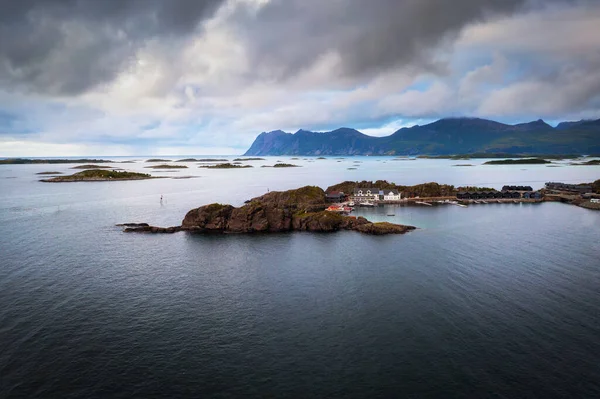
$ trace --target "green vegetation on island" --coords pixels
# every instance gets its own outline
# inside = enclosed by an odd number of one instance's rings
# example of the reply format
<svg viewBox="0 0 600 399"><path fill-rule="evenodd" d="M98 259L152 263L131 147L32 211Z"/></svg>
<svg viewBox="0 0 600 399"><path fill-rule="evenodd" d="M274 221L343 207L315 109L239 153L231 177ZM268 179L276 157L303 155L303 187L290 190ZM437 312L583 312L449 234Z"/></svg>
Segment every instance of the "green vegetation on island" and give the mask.
<svg viewBox="0 0 600 399"><path fill-rule="evenodd" d="M201 159L191 158L184 158L186 159L182 159L175 161L178 162L226 162L227 160L228 159L223 159L205 158Z"/></svg>
<svg viewBox="0 0 600 399"><path fill-rule="evenodd" d="M81 169L85 170L94 169L113 169L113 168L109 166L105 166L90 164L84 164L86 165L81 165L70 168L73 169Z"/></svg>
<svg viewBox="0 0 600 399"><path fill-rule="evenodd" d="M188 168L187 166L183 165L163 164L158 165L147 166L144 168L159 169L181 169Z"/></svg>
<svg viewBox="0 0 600 399"><path fill-rule="evenodd" d="M520 165L541 164L550 164L551 162L544 159L538 158L526 158L524 159L509 159L489 161L484 163L484 165Z"/></svg>
<svg viewBox="0 0 600 399"><path fill-rule="evenodd" d="M300 167L299 165L284 163L278 163L272 166L275 168L283 168L296 167Z"/></svg>
<svg viewBox="0 0 600 399"><path fill-rule="evenodd" d="M234 161L251 161L266 160L263 158L255 157L252 157L248 158L236 158L232 160Z"/></svg>
<svg viewBox="0 0 600 399"><path fill-rule="evenodd" d="M86 163L108 163L113 162L108 160L94 159L38 159L16 158L9 158L7 159L0 159L0 164L63 164Z"/></svg>
<svg viewBox="0 0 600 399"><path fill-rule="evenodd" d="M144 162L171 162L171 160L167 159L153 158L151 159L149 159Z"/></svg>
<svg viewBox="0 0 600 399"><path fill-rule="evenodd" d="M141 180L156 178L148 174L132 172L122 171L102 170L94 169L92 170L85 170L72 175L55 177L53 178L41 180L43 182L75 182L96 181Z"/></svg>
<svg viewBox="0 0 600 399"><path fill-rule="evenodd" d="M237 165L230 163L222 163L224 164L207 165L203 165L199 166L200 168L217 169L236 169L247 168L251 168L254 166L248 165Z"/></svg>
<svg viewBox="0 0 600 399"><path fill-rule="evenodd" d="M44 171L46 172L41 172L35 173L38 175L57 175L62 174L62 172L54 171Z"/></svg>
<svg viewBox="0 0 600 399"><path fill-rule="evenodd" d="M412 186L408 186L400 185L383 180L375 181L346 181L327 188L326 192L343 192L347 194L352 194L355 188L369 188L367 187L377 188L381 190L394 189L402 192L403 197L446 197L455 196L460 191L492 191L492 188L482 187L456 187L453 185L440 184L435 182L425 183Z"/></svg>

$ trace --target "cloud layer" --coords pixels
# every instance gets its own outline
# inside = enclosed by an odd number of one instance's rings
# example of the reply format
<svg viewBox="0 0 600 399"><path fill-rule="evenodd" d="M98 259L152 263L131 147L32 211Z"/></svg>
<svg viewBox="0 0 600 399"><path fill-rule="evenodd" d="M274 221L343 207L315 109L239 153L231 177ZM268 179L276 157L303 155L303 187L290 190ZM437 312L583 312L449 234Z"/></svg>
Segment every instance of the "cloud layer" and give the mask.
<svg viewBox="0 0 600 399"><path fill-rule="evenodd" d="M191 153L242 152L262 130L306 128L324 130L344 125L362 128L372 134L389 134L391 128L447 116L466 115L488 117L509 122L543 118L551 120L600 118L600 4L592 1L464 0L445 2L434 0L333 0L324 2L315 0L109 0L0 0L0 133L0 155L44 155L80 153Z"/></svg>

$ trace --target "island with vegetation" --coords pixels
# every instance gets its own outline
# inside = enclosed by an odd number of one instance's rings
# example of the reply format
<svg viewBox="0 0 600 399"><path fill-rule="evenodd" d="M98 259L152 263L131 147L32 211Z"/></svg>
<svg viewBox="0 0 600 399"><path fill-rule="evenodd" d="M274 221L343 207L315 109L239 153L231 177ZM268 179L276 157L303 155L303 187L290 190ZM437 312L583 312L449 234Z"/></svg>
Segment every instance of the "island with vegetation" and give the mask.
<svg viewBox="0 0 600 399"><path fill-rule="evenodd" d="M86 170L73 174L74 175L61 176L40 180L43 182L55 183L66 182L86 182L109 181L143 180L157 178L148 174L132 172L122 171L104 170L94 169L92 170Z"/></svg>
<svg viewBox="0 0 600 399"><path fill-rule="evenodd" d="M471 192L494 191L491 187L462 186L456 187L454 185L440 184L436 182L431 182L409 186L396 184L385 180L378 180L376 181L347 181L331 186L326 189L327 193L335 192L352 193L355 188L376 187L382 190L386 190L391 189L396 190L402 193L403 198L413 198L417 197L424 198L456 197L457 193L463 191Z"/></svg>
<svg viewBox="0 0 600 399"><path fill-rule="evenodd" d="M385 222L373 223L362 217L346 216L327 211L326 194L321 188L313 186L306 186L298 189L279 192L271 192L259 197L249 200L247 204L237 208L230 205L216 204L205 205L189 211L185 216L180 226L166 227L157 227L144 223L127 223L120 226L125 227L124 232L158 233L172 233L180 231L185 231L195 233L275 233L297 231L324 232L333 232L343 230L350 230L373 235L396 234L402 234L415 229L415 227Z"/></svg>
<svg viewBox="0 0 600 399"><path fill-rule="evenodd" d="M35 173L38 175L58 175L62 174L62 172L54 171L43 171L45 172L41 172Z"/></svg>
<svg viewBox="0 0 600 399"><path fill-rule="evenodd" d="M264 168L270 167L277 168L288 168L301 167L301 166L293 164L283 163L277 163L272 166L266 165L261 166Z"/></svg>
<svg viewBox="0 0 600 399"><path fill-rule="evenodd" d="M488 161L483 164L486 165L522 165L543 164L551 164L552 162L544 159L538 158L525 158L523 159L508 159Z"/></svg>
<svg viewBox="0 0 600 399"><path fill-rule="evenodd" d="M251 157L249 158L236 158L232 161L253 161L266 160L263 158L255 157Z"/></svg>
<svg viewBox="0 0 600 399"><path fill-rule="evenodd" d="M149 159L144 162L155 162L153 163L160 162L171 162L171 160L167 159L153 158L151 159Z"/></svg>
<svg viewBox="0 0 600 399"><path fill-rule="evenodd" d="M221 163L223 164L207 165L203 165L199 166L200 168L217 169L236 169L247 168L251 168L254 166L248 165L238 165L230 163Z"/></svg>
<svg viewBox="0 0 600 399"><path fill-rule="evenodd" d="M186 159L182 159L175 161L178 162L225 162L229 160L225 159L207 158L198 159L194 158L193 158L184 158Z"/></svg>
<svg viewBox="0 0 600 399"><path fill-rule="evenodd" d="M147 166L144 168L159 169L184 169L189 167L183 165L165 164L162 164L158 165Z"/></svg>
<svg viewBox="0 0 600 399"><path fill-rule="evenodd" d="M109 166L90 164L84 164L86 165L81 165L70 168L73 169L81 169L85 170L94 169L111 169L113 168Z"/></svg>
<svg viewBox="0 0 600 399"><path fill-rule="evenodd" d="M95 163L109 163L114 162L109 160L93 159L39 159L17 158L9 158L7 159L0 159L0 164L10 165L21 164L68 164Z"/></svg>

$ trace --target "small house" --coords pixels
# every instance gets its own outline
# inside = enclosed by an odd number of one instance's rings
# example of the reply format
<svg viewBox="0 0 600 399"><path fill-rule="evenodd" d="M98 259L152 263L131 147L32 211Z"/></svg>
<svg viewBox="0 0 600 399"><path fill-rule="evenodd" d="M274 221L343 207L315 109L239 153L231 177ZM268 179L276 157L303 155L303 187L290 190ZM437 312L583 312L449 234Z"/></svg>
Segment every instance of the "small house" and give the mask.
<svg viewBox="0 0 600 399"><path fill-rule="evenodd" d="M387 189L385 190L381 190L380 194L380 198L382 194L383 196L382 200L387 201L397 201L401 200L401 194L398 190L392 189Z"/></svg>
<svg viewBox="0 0 600 399"><path fill-rule="evenodd" d="M337 192L333 191L335 192L326 193L326 200L330 202L342 202L344 201L346 197L344 193L342 192Z"/></svg>

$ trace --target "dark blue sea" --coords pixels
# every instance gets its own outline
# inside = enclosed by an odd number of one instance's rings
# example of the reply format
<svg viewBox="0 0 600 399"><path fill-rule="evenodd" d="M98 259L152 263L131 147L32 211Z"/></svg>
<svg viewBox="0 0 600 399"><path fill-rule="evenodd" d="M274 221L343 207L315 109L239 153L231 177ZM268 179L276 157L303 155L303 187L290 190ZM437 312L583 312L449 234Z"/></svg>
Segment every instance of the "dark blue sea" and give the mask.
<svg viewBox="0 0 600 399"><path fill-rule="evenodd" d="M559 203L416 207L389 206L356 211L367 218L416 225L419 229L406 235L375 237L352 232L325 234L296 233L267 235L139 235L122 233L116 222L147 222L162 226L178 225L188 209L216 201L241 205L243 201L264 192L314 184L323 187L346 180L385 179L408 185L427 181L491 186L526 182L538 189L548 180L583 182L600 178L600 167L484 166L453 168L455 161L435 160L399 161L368 157L328 160L276 158L253 162L256 168L245 170L205 170L188 163L189 170L161 173L165 176L196 176L189 179L166 179L142 181L52 184L39 182L37 172L55 170L70 173L72 165L0 165L0 398L226 398L249 397L298 398L600 398L600 213ZM300 169L258 168L279 160L303 165ZM149 170L141 159L135 164L114 164L132 170Z"/></svg>

